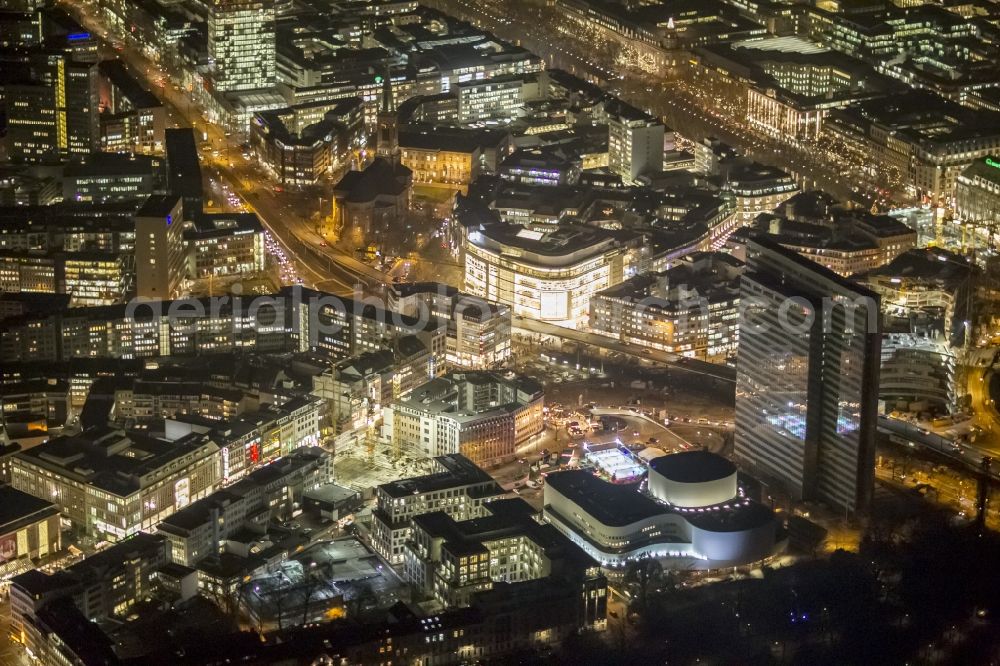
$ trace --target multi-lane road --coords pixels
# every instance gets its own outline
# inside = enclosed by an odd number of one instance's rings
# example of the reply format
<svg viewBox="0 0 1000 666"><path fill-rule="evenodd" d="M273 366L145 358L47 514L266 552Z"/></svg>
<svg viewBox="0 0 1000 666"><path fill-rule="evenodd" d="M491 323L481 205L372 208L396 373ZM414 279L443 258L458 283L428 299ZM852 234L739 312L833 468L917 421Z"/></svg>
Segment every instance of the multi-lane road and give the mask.
<svg viewBox="0 0 1000 666"><path fill-rule="evenodd" d="M804 186L821 188L846 201L855 201L868 206L878 197L879 185L863 170L870 165L853 162L827 147L784 142L755 131L749 126L745 117L737 117L722 107L709 91L699 90L690 82L681 81L674 70L656 75L630 68L619 62L613 63L582 35L574 34L574 27L555 5L540 6L524 3L513 8L496 0L430 0L432 4L502 38L522 45L541 57L549 67L559 67L599 81L629 103L652 114L666 119L673 128L689 139L698 140L710 136L718 138L738 148L758 162L787 170ZM665 51L663 61L673 60Z"/></svg>
<svg viewBox="0 0 1000 666"><path fill-rule="evenodd" d="M85 6L63 3L64 7L79 19L82 24L105 41L103 56L121 58L132 73L164 103L170 119L175 126L197 128L211 152L202 155L203 163L218 174L258 216L265 227L295 262L303 282L321 290L342 295L350 294L356 290L376 287L385 281L385 276L379 271L329 246L316 229L315 224L295 212L289 197L279 197L270 181L252 161L246 159L236 137L229 136L223 128L207 119L189 94L162 69L128 44L119 49L110 49L107 45L115 41L98 18Z"/></svg>

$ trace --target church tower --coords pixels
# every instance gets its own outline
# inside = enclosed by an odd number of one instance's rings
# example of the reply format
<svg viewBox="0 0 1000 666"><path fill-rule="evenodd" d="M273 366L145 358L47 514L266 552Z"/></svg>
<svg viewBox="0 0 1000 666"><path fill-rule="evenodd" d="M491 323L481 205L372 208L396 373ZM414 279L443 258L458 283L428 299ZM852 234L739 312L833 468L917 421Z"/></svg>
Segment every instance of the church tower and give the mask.
<svg viewBox="0 0 1000 666"><path fill-rule="evenodd" d="M377 118L377 126L376 145L377 155L394 163L399 160L398 131L398 116L393 98L388 67L386 67L385 75L376 79L381 79L382 87L381 102Z"/></svg>

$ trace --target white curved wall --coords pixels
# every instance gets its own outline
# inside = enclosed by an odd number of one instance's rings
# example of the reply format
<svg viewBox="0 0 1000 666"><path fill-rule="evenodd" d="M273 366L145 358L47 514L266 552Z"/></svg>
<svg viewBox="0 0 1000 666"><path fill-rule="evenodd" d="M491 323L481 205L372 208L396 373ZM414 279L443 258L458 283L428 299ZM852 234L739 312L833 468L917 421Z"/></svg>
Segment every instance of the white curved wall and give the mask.
<svg viewBox="0 0 1000 666"><path fill-rule="evenodd" d="M700 555L705 557L715 565L742 564L762 559L771 555L775 545L776 529L776 522L772 520L758 527L737 531L723 532L707 531L692 524L692 549Z"/></svg>
<svg viewBox="0 0 1000 666"><path fill-rule="evenodd" d="M547 483L544 492L545 513L548 520L604 566L611 567L623 567L628 561L646 556L657 557L666 563L674 559L678 568L712 568L747 564L771 556L775 547L777 523L771 519L758 526L736 531L715 531L698 527L683 515L664 508L664 513L625 525L606 525L586 512L577 504ZM712 482L715 492L722 493L723 483ZM705 484L682 484L699 487ZM729 481L728 477L719 481ZM708 497L703 492L700 497Z"/></svg>
<svg viewBox="0 0 1000 666"><path fill-rule="evenodd" d="M633 542L653 538L662 538L681 543L690 542L690 524L679 515L667 512L625 525L607 525L588 513L572 500L564 496L548 483L544 487L544 504L576 524L576 528L585 534L590 539L604 546L613 548L626 547Z"/></svg>
<svg viewBox="0 0 1000 666"><path fill-rule="evenodd" d="M707 482L697 483L683 483L669 479L650 468L648 476L648 488L651 495L658 499L679 507L688 508L694 508L710 506L732 500L737 494L737 476L735 471L729 476Z"/></svg>

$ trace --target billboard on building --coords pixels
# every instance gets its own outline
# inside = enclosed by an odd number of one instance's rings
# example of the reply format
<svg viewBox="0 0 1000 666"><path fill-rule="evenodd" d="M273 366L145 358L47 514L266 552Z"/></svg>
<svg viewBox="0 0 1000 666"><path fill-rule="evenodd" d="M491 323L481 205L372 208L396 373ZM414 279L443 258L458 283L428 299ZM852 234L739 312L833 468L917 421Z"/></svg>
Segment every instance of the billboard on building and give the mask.
<svg viewBox="0 0 1000 666"><path fill-rule="evenodd" d="M17 540L16 533L0 536L0 564L2 564L17 558Z"/></svg>

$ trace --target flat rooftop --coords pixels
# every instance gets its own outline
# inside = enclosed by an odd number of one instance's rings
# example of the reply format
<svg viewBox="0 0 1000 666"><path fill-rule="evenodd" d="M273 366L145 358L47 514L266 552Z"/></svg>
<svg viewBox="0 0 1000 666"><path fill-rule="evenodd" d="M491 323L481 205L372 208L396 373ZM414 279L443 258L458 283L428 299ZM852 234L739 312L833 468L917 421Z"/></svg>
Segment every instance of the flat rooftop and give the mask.
<svg viewBox="0 0 1000 666"><path fill-rule="evenodd" d="M394 403L412 410L428 413L446 414L459 423L477 420L489 414L509 412L520 408L542 396L542 386L535 380L525 376L507 376L485 371L453 372L433 379L415 388L408 398Z"/></svg>
<svg viewBox="0 0 1000 666"><path fill-rule="evenodd" d="M491 476L477 466L464 456L460 454L451 454L435 458L435 462L443 471L423 476L400 480L378 486L379 490L394 498L398 498L452 488L476 484L494 484L492 495L501 492Z"/></svg>
<svg viewBox="0 0 1000 666"><path fill-rule="evenodd" d="M653 470L668 479L682 483L702 483L733 476L736 472L736 467L732 462L725 458L707 451L693 450L680 452L654 459L649 464Z"/></svg>
<svg viewBox="0 0 1000 666"><path fill-rule="evenodd" d="M38 466L120 496L126 496L142 487L142 477L150 475L157 479L172 463L205 447L218 448L207 435L191 434L174 441L170 441L108 427L94 427L76 435L58 437L16 455Z"/></svg>
<svg viewBox="0 0 1000 666"><path fill-rule="evenodd" d="M46 500L38 498L9 486L0 486L0 535L7 534L33 522L58 513L56 505Z"/></svg>
<svg viewBox="0 0 1000 666"><path fill-rule="evenodd" d="M475 233L479 233L479 240L472 239L473 244L489 249L494 249L502 253L511 252L507 248L524 253L517 259L531 261L533 256L546 264L571 263L585 259L608 250L618 239L636 235L631 232L616 232L600 228L581 225L558 225L552 230L538 231L522 225L501 223L484 224L477 232L470 230L470 236Z"/></svg>
<svg viewBox="0 0 1000 666"><path fill-rule="evenodd" d="M667 512L666 508L653 500L641 494L631 485L619 485L605 482L586 470L569 470L549 474L546 478L546 482L550 487L578 505L587 513L607 526L626 526L642 520L658 516Z"/></svg>
<svg viewBox="0 0 1000 666"><path fill-rule="evenodd" d="M809 54L828 53L830 50L820 44L806 40L796 36L783 36L760 39L743 40L733 43L733 47L765 51L771 51L787 53Z"/></svg>

